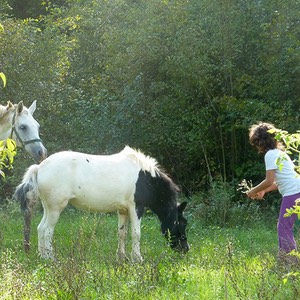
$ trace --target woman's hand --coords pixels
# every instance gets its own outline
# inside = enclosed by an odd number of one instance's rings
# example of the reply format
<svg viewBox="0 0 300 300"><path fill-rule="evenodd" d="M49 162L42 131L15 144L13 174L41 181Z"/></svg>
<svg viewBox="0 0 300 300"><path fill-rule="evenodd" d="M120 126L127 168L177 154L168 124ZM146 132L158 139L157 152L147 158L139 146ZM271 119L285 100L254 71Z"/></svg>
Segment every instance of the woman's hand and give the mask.
<svg viewBox="0 0 300 300"><path fill-rule="evenodd" d="M262 200L264 198L265 192L266 191L261 191L257 193L255 199L260 200Z"/></svg>
<svg viewBox="0 0 300 300"><path fill-rule="evenodd" d="M249 198L253 199L262 200L265 194L265 191L264 190L257 193L258 192L253 191L253 189L251 190L246 193Z"/></svg>
<svg viewBox="0 0 300 300"><path fill-rule="evenodd" d="M248 197L252 199L256 199L260 200L263 199L265 193L277 189L277 185L275 183L275 170L267 170L265 179L259 184L254 187L249 191L246 193ZM259 192L256 191L259 190Z"/></svg>

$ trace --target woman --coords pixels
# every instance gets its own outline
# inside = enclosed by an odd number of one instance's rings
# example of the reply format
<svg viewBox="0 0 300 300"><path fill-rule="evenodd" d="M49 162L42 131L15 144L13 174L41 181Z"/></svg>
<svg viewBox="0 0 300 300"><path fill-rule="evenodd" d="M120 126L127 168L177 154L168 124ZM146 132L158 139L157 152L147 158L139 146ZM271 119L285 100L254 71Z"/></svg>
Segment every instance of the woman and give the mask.
<svg viewBox="0 0 300 300"><path fill-rule="evenodd" d="M295 257L285 255L297 249L293 233L294 224L297 217L295 214L289 217L284 217L287 208L291 208L295 205L295 201L300 197L300 176L295 170L295 166L288 155L284 151L284 149L280 142L275 139L276 128L271 124L261 122L251 126L249 132L249 138L250 144L256 147L259 153L263 153L264 155L266 174L264 180L247 192L247 196L252 199L263 199L265 193L278 189L282 197L280 212L277 225L279 246L279 258L285 260L291 260Z"/></svg>

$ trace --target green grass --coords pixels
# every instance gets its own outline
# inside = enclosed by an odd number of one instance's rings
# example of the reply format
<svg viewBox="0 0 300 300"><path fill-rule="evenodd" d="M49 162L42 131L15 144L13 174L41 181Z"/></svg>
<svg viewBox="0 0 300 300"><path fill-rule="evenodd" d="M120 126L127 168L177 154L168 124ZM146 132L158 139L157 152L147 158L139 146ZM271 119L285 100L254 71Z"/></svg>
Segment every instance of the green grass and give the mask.
<svg viewBox="0 0 300 300"><path fill-rule="evenodd" d="M300 295L299 277L295 270L279 266L276 260L277 247L276 218L272 226L268 226L261 222L256 222L253 226L229 228L203 226L193 215L189 215L189 230L188 237L191 247L190 253L184 255L171 251L160 233L158 219L149 213L143 218L141 248L144 259L144 264L121 263L116 260L117 236L117 216L113 214L100 215L85 213L69 209L63 213L56 228L54 241L58 262L53 262L40 259L37 254L37 233L36 228L41 218L41 210L35 213L32 229L32 248L29 255L24 254L22 246L22 216L15 205L11 205L7 208L0 210L0 218L1 222L0 235L1 266L0 273L0 299L297 299ZM127 248L130 252L131 244L129 239Z"/></svg>

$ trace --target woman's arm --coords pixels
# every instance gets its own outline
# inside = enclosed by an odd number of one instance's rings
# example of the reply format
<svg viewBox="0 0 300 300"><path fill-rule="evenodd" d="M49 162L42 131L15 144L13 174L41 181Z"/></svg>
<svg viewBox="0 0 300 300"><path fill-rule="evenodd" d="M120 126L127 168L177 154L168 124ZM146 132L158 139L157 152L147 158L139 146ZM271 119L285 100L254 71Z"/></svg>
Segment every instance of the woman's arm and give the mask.
<svg viewBox="0 0 300 300"><path fill-rule="evenodd" d="M268 192L272 191L277 189L277 185L274 183L275 179L275 170L267 170L265 179L259 184L254 187L249 191L248 190L247 195L249 198L256 199L254 198L261 199L262 199L265 193Z"/></svg>

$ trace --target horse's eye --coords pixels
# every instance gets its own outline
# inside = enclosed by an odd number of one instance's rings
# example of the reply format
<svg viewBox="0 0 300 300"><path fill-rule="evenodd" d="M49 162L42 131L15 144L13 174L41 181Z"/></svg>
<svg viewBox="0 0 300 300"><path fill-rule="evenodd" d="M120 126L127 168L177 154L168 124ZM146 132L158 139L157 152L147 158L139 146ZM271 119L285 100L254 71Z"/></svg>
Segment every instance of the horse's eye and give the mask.
<svg viewBox="0 0 300 300"><path fill-rule="evenodd" d="M27 128L27 126L25 125L21 125L19 128L22 130L26 130Z"/></svg>

